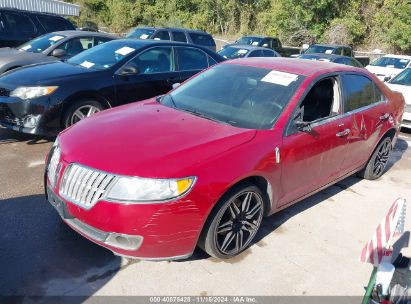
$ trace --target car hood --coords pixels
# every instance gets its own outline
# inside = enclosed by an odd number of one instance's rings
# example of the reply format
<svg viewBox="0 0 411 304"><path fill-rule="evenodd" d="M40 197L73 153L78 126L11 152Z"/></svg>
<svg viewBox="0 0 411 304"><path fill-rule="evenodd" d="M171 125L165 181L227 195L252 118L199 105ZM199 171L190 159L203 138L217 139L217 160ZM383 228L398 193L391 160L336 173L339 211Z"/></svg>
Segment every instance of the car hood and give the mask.
<svg viewBox="0 0 411 304"><path fill-rule="evenodd" d="M377 75L378 78L383 80L385 76L392 76L392 77L398 74L402 71L402 69L392 68L387 67L373 66L369 65L365 67L368 71L376 75Z"/></svg>
<svg viewBox="0 0 411 304"><path fill-rule="evenodd" d="M400 92L404 97L406 104L411 105L411 86L388 83L385 84L393 91Z"/></svg>
<svg viewBox="0 0 411 304"><path fill-rule="evenodd" d="M82 74L98 73L96 71L87 69L83 67L62 62L51 62L49 63L42 63L13 70L6 73L0 76L0 84L7 87L25 86L29 86L45 84L53 84L53 81L64 79L70 77L77 77Z"/></svg>
<svg viewBox="0 0 411 304"><path fill-rule="evenodd" d="M209 166L213 166L211 160L227 152L232 149L253 139L257 130L242 129L212 121L178 110L166 107L153 100L128 105L105 111L82 121L60 134L60 144L62 152L62 158L69 163L77 163L111 173L132 176L159 178L166 178L196 175L195 167L209 160Z"/></svg>

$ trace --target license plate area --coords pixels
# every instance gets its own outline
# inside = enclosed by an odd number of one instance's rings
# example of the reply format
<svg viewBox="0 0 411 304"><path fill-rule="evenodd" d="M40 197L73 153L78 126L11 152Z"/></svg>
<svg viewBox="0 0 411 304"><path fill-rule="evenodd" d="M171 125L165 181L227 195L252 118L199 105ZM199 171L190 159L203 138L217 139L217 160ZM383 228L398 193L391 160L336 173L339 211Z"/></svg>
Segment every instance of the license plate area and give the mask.
<svg viewBox="0 0 411 304"><path fill-rule="evenodd" d="M49 188L47 188L47 194L49 203L56 209L60 216L64 219L73 219L74 217L68 212L66 203L62 200Z"/></svg>

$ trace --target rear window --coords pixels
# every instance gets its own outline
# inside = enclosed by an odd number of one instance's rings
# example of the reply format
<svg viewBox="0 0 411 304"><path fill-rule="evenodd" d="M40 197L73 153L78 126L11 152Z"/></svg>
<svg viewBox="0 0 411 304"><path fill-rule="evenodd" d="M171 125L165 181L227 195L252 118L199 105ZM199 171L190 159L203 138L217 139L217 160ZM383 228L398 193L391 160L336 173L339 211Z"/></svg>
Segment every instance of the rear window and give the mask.
<svg viewBox="0 0 411 304"><path fill-rule="evenodd" d="M364 76L351 74L346 75L342 75L342 80L345 98L345 112L352 111L372 104L380 101L384 99L382 93L376 88L374 84L371 80Z"/></svg>
<svg viewBox="0 0 411 304"><path fill-rule="evenodd" d="M69 30L73 29L70 25L65 19L61 18L45 16L37 16L37 18L47 32Z"/></svg>
<svg viewBox="0 0 411 304"><path fill-rule="evenodd" d="M210 35L204 34L193 33L189 33L189 35L194 44L196 44L206 46L215 46L215 43L213 39Z"/></svg>

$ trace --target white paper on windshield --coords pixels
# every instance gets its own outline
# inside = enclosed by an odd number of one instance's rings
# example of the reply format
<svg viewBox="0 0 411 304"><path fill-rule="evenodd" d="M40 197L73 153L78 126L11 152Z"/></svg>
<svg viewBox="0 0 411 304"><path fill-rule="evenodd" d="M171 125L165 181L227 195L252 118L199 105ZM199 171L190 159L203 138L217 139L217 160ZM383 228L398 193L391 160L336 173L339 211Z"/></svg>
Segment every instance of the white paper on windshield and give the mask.
<svg viewBox="0 0 411 304"><path fill-rule="evenodd" d="M298 75L284 72L276 71L270 71L266 76L261 79L261 81L280 85L284 86L288 86L294 81L298 79Z"/></svg>
<svg viewBox="0 0 411 304"><path fill-rule="evenodd" d="M240 49L238 52L238 54L245 54L249 51L245 49L244 49Z"/></svg>
<svg viewBox="0 0 411 304"><path fill-rule="evenodd" d="M140 37L140 39L146 39L150 36L146 34L142 34Z"/></svg>
<svg viewBox="0 0 411 304"><path fill-rule="evenodd" d="M25 51L32 48L32 46L31 45L27 45L23 47L20 49Z"/></svg>
<svg viewBox="0 0 411 304"><path fill-rule="evenodd" d="M86 68L90 68L96 64L91 62L85 61L84 62L80 64L82 66Z"/></svg>
<svg viewBox="0 0 411 304"><path fill-rule="evenodd" d="M254 45L255 46L259 44L260 43L256 41L251 43L253 44L251 45Z"/></svg>
<svg viewBox="0 0 411 304"><path fill-rule="evenodd" d="M401 59L400 61L401 63L405 63L409 61L408 59Z"/></svg>
<svg viewBox="0 0 411 304"><path fill-rule="evenodd" d="M325 54L332 54L333 50L327 50L326 49Z"/></svg>
<svg viewBox="0 0 411 304"><path fill-rule="evenodd" d="M123 47L115 51L115 53L125 56L135 51L135 49L130 47L124 46L126 47Z"/></svg>
<svg viewBox="0 0 411 304"><path fill-rule="evenodd" d="M55 42L60 40L64 38L65 37L57 35L55 36L54 36L50 38L49 37L49 41L54 41Z"/></svg>

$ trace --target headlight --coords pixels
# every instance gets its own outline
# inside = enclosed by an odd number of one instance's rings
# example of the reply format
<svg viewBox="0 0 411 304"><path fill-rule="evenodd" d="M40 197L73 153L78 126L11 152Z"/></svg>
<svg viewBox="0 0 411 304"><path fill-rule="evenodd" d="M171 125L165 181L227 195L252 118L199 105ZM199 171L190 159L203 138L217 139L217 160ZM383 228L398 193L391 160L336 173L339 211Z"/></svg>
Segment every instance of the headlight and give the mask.
<svg viewBox="0 0 411 304"><path fill-rule="evenodd" d="M11 97L17 97L23 99L31 99L35 98L52 94L58 87L59 86L49 86L43 87L37 86L39 87L19 87L12 91L10 94Z"/></svg>
<svg viewBox="0 0 411 304"><path fill-rule="evenodd" d="M190 191L195 182L195 178L191 177L179 179L152 179L146 178L124 177L119 177L107 194L107 199L115 201L134 202L161 201L173 199L181 196Z"/></svg>

